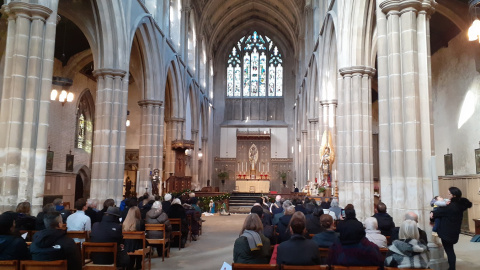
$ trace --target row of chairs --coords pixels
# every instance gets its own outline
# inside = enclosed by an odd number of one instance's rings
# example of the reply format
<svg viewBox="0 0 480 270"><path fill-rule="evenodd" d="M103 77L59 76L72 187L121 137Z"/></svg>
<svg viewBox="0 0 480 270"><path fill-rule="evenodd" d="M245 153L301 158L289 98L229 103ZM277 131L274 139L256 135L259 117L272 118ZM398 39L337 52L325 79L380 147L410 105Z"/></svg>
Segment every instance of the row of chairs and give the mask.
<svg viewBox="0 0 480 270"><path fill-rule="evenodd" d="M235 263L231 266L233 270L253 270L251 269L260 270L379 270L379 267L373 266L345 266L335 265L331 266L325 265L312 265L308 266L294 265L287 265L265 264L241 264ZM386 267L385 266L384 270L398 270L398 268ZM425 269L421 269L403 268L403 270L427 270Z"/></svg>
<svg viewBox="0 0 480 270"><path fill-rule="evenodd" d="M53 270L63 270L67 269L67 260L47 261L40 261L24 260L20 261L16 260L9 260L7 261L0 261L0 269L7 270L42 270L46 269Z"/></svg>

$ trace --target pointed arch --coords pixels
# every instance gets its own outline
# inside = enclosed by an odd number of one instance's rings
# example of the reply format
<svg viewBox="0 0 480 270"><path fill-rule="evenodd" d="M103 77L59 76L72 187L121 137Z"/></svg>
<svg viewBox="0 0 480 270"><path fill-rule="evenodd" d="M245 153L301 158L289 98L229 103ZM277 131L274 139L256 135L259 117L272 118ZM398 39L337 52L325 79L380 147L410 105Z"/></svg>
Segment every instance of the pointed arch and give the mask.
<svg viewBox="0 0 480 270"><path fill-rule="evenodd" d="M165 90L165 119L176 118L184 118L184 104L182 96L182 82L179 77L180 73L176 64L175 61L171 60L167 68L165 84L165 87L163 87Z"/></svg>

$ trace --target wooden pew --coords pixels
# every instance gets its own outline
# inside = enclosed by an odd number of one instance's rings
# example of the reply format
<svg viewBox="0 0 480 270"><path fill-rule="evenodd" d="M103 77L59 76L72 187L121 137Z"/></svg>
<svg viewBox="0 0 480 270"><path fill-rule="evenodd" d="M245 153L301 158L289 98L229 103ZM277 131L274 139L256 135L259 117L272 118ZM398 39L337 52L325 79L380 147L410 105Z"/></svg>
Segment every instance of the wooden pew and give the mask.
<svg viewBox="0 0 480 270"><path fill-rule="evenodd" d="M179 218L169 218L171 224L173 229L174 225L176 227L177 225L179 229L178 230L174 230L172 229L171 234L172 241L177 235L178 237L178 241L179 251L181 248L181 234L182 236L181 229L182 228L181 219Z"/></svg>
<svg viewBox="0 0 480 270"><path fill-rule="evenodd" d="M46 261L45 261L44 261L22 260L24 261L20 261L20 270L46 270L44 269L53 270L67 270L67 260Z"/></svg>
<svg viewBox="0 0 480 270"><path fill-rule="evenodd" d="M102 243L84 242L82 245L82 263L85 263L83 269L99 270L110 269L116 270L117 252L117 243ZM91 253L113 253L113 264L108 265L104 265L94 264L92 260L85 264L86 258L91 258Z"/></svg>
<svg viewBox="0 0 480 270"><path fill-rule="evenodd" d="M19 268L19 261L17 260L6 260L4 261L0 261L0 269L5 270L18 270Z"/></svg>
<svg viewBox="0 0 480 270"><path fill-rule="evenodd" d="M148 238L146 239L149 245L161 245L163 246L162 257L162 261L164 261L165 255L165 251L167 251L167 258L169 257L170 253L170 238L166 236L166 232L165 225L163 224L145 224L145 230L148 236L148 231L162 231L163 233L163 238L159 239L152 239Z"/></svg>
<svg viewBox="0 0 480 270"><path fill-rule="evenodd" d="M275 264L247 264L233 263L232 265L232 269L235 270L277 270L278 268L279 267Z"/></svg>
<svg viewBox="0 0 480 270"><path fill-rule="evenodd" d="M328 265L311 265L307 266L301 265L281 265L281 270L327 270L329 269Z"/></svg>
<svg viewBox="0 0 480 270"><path fill-rule="evenodd" d="M346 266L332 265L330 269L333 270L379 270L379 267L377 266Z"/></svg>
<svg viewBox="0 0 480 270"><path fill-rule="evenodd" d="M145 270L147 264L149 270L151 269L151 247L147 247L146 244L146 236L144 231L136 231L130 232L124 231L123 234L123 238L125 239L138 240L142 240L143 245L141 249L136 250L133 252L128 252L128 255L133 256L141 256L142 258L142 270Z"/></svg>

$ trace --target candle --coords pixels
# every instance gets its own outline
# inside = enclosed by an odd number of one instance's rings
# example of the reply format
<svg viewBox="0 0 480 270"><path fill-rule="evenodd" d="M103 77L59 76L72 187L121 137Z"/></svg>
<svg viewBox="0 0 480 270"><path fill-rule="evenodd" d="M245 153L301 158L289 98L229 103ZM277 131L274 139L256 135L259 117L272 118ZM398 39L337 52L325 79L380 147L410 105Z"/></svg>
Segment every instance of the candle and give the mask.
<svg viewBox="0 0 480 270"><path fill-rule="evenodd" d="M238 161L237 165L237 169L239 172L240 168L239 165L240 167L240 163Z"/></svg>
<svg viewBox="0 0 480 270"><path fill-rule="evenodd" d="M264 163L262 165L262 171L265 172Z"/></svg>
<svg viewBox="0 0 480 270"><path fill-rule="evenodd" d="M242 172L243 170L243 162L241 162L242 166Z"/></svg>
<svg viewBox="0 0 480 270"><path fill-rule="evenodd" d="M269 162L267 162L267 171L269 171Z"/></svg>

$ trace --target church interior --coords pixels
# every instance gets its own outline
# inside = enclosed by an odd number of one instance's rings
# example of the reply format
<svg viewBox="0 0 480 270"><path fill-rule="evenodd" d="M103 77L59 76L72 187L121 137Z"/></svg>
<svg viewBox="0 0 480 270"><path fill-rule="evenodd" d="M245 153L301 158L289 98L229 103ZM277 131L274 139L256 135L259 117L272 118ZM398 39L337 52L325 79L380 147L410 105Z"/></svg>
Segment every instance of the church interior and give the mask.
<svg viewBox="0 0 480 270"><path fill-rule="evenodd" d="M119 204L126 197L151 192L162 195L168 192L187 190L204 191L211 194L237 193L290 194L295 190L313 196L338 197L341 205L352 203L360 220L373 215L375 201L383 201L397 223L408 209L417 212L422 227L429 227L430 200L436 195L445 195L449 186L458 186L473 205L464 215L464 230L474 232L480 210L480 45L469 29L480 10L465 0L164 0L79 1L75 0L2 0L0 30L0 211L13 210L19 202L29 201L36 213L47 203L60 196L72 205L77 198L114 199Z"/></svg>

